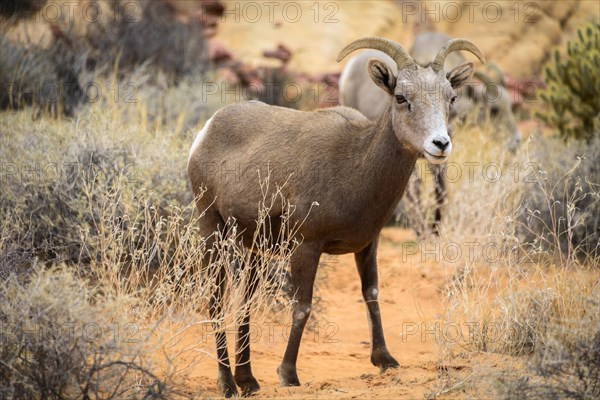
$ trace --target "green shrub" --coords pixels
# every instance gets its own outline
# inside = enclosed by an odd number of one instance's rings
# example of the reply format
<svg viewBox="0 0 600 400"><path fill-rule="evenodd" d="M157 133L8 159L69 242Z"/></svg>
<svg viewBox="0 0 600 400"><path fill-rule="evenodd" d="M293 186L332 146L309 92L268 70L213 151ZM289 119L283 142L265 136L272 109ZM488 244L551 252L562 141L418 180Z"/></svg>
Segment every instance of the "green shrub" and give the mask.
<svg viewBox="0 0 600 400"><path fill-rule="evenodd" d="M544 73L547 89L540 92L540 98L547 107L546 111L538 113L539 117L550 126L557 128L564 139L572 138L589 140L600 133L600 24L592 23L578 30L578 37L568 42L566 55L562 56L559 50L555 50L553 58L544 69Z"/></svg>

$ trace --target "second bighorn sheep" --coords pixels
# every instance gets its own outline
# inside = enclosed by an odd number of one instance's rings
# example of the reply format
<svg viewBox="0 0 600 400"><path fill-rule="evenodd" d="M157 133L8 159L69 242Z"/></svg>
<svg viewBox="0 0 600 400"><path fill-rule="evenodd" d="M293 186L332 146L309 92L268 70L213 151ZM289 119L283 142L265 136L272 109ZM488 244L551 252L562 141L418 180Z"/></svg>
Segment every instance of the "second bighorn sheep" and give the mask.
<svg viewBox="0 0 600 400"><path fill-rule="evenodd" d="M386 347L378 303L377 253L378 235L401 197L418 157L423 155L434 164L445 162L453 148L448 132L449 108L456 98L456 91L473 75L473 64L467 61L448 72L443 71L444 59L455 50L472 51L483 63L484 57L475 45L464 39L449 40L439 52L434 62L426 68L419 66L399 44L383 38L364 38L353 42L341 51L338 62L353 51L363 48L377 49L389 55L397 68L397 73L385 63L376 59L369 60L367 67L371 78L381 89L380 94L386 105L379 117L373 122L351 108L339 107L311 112L302 112L251 101L229 105L216 112L198 135L191 149L188 164L188 176L197 199L197 208L205 213L200 228L201 234L209 238L215 230L223 230L227 221L235 220L242 235L242 241L249 247L257 222L257 206L264 197L257 181L241 180L232 170L258 169L266 177L269 173L272 186L280 185L283 194L296 208L294 215L303 222L297 233L303 240L291 257L292 282L297 302L293 311L293 320L285 353L277 371L282 386L299 386L296 365L301 338L312 307L313 285L321 253L336 254L354 253L368 315L371 339L371 362L383 370L400 365ZM217 330L218 385L225 396L236 395L238 385L245 395L258 391L259 385L251 371L248 333L250 316L245 314L237 331L235 376L231 371L225 333ZM221 304L225 283L222 279L214 290L209 311L212 319L218 321L223 317ZM288 168L276 168L294 159L299 172L290 176ZM303 172L320 165L319 179ZM276 221L284 210L270 209L271 220ZM220 166L226 173L215 173L214 165ZM247 293L247 301L253 296L252 284Z"/></svg>

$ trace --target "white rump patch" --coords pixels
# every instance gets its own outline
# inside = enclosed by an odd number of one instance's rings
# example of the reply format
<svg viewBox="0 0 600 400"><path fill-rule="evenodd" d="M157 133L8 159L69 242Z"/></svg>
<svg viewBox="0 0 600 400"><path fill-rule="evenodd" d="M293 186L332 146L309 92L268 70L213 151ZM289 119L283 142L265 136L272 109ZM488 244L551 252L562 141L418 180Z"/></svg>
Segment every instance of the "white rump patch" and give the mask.
<svg viewBox="0 0 600 400"><path fill-rule="evenodd" d="M190 159L192 155L200 145L203 139L208 131L209 127L214 116L207 121L202 129L197 135L192 146L190 150L189 157Z"/></svg>

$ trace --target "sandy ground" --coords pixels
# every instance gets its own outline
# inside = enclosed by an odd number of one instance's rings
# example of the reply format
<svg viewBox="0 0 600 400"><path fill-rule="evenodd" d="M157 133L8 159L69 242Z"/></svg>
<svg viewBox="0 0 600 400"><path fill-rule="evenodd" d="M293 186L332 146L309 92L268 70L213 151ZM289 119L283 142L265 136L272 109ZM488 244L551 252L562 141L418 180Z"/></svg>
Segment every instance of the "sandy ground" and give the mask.
<svg viewBox="0 0 600 400"><path fill-rule="evenodd" d="M300 350L298 371L302 387L280 388L276 371L285 349L286 323L261 323L254 325L252 333L252 365L254 374L261 384L261 390L255 397L296 399L319 398L359 399L368 398L390 399L403 398L422 398L430 393L439 391L443 383L440 365L445 364L443 372L456 371L467 375L474 361L455 356L452 360L442 359L441 347L435 344L441 330L433 328L444 310L441 301L441 290L447 277L443 266L432 261L421 262L421 257L406 255L406 245L414 239L409 231L387 227L382 233L379 252L380 298L384 328L389 349L402 366L382 374L370 362L369 334L364 303L360 291L360 283L351 254L338 257L324 256L318 283L321 309L313 320L308 323ZM217 370L216 361L206 355L190 369L184 384L185 393L203 398L219 397L216 381ZM183 342L187 344L203 336L205 345L213 352L214 340L204 332L189 330ZM228 344L233 345L232 336ZM185 356L180 361L184 365Z"/></svg>

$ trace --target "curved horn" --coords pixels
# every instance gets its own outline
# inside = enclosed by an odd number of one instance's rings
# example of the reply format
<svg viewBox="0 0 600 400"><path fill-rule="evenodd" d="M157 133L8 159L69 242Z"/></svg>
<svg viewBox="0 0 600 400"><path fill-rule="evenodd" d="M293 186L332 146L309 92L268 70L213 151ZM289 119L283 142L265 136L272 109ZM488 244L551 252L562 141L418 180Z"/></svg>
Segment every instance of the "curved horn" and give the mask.
<svg viewBox="0 0 600 400"><path fill-rule="evenodd" d="M465 39L450 39L438 53L435 59L431 65L433 71L437 72L443 69L445 59L451 52L459 50L465 50L470 52L477 56L478 59L485 65L485 58L481 52L476 45L469 41Z"/></svg>
<svg viewBox="0 0 600 400"><path fill-rule="evenodd" d="M376 37L366 37L352 42L343 49L338 55L337 60L339 62L350 53L356 50L365 48L374 49L381 51L388 55L396 62L398 69L402 69L416 65L413 59L405 49L404 49L398 44L388 39Z"/></svg>

